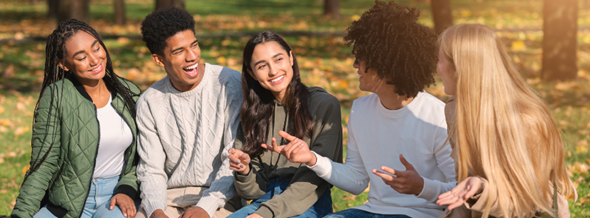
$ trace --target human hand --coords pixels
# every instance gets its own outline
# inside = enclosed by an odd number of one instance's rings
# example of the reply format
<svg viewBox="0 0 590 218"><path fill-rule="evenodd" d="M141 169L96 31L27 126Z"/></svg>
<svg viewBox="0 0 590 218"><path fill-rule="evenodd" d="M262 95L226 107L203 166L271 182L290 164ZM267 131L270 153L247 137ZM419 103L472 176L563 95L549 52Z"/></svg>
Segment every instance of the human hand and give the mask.
<svg viewBox="0 0 590 218"><path fill-rule="evenodd" d="M158 209L154 211L150 216L150 218L170 218L160 209Z"/></svg>
<svg viewBox="0 0 590 218"><path fill-rule="evenodd" d="M448 208L450 210L459 207L464 204L466 200L474 196L479 190L483 190L483 181L480 177L472 176L465 179L459 183L456 187L449 191L439 195L438 199L436 203L439 205L449 205Z"/></svg>
<svg viewBox="0 0 590 218"><path fill-rule="evenodd" d="M120 193L115 195L111 198L110 205L109 209L112 210L114 209L115 205L118 205L122 212L124 217L130 218L134 218L137 212L134 201L128 196Z"/></svg>
<svg viewBox="0 0 590 218"><path fill-rule="evenodd" d="M376 175L382 178L384 182L398 192L404 194L410 194L419 195L422 191L424 184L424 180L410 163L400 154L399 158L401 162L407 169L404 171L395 170L385 166L380 167L384 172L379 171L374 168L372 172Z"/></svg>
<svg viewBox="0 0 590 218"><path fill-rule="evenodd" d="M182 213L179 218L210 218L209 214L202 208L200 207L193 207L189 208Z"/></svg>
<svg viewBox="0 0 590 218"><path fill-rule="evenodd" d="M247 174L250 170L250 169L249 165L251 160L248 154L244 153L243 151L238 149L230 148L229 151L229 156L228 156L230 164L230 170L234 170L240 174Z"/></svg>
<svg viewBox="0 0 590 218"><path fill-rule="evenodd" d="M283 131L279 131L279 135L284 138L290 141L287 145L278 146L274 137L272 139L272 146L264 144L260 145L264 148L281 154L286 157L290 161L296 163L304 163L309 166L312 166L316 164L317 160L316 156L311 152L307 143L302 140Z"/></svg>
<svg viewBox="0 0 590 218"><path fill-rule="evenodd" d="M245 218L264 218L258 214L254 213L253 213L249 215Z"/></svg>

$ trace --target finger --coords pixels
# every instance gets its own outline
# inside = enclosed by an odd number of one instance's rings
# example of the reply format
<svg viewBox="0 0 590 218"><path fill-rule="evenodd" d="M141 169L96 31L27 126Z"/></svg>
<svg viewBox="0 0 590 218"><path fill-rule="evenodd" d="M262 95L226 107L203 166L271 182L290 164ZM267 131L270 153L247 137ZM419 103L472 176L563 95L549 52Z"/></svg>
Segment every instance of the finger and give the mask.
<svg viewBox="0 0 590 218"><path fill-rule="evenodd" d="M117 201L116 199L118 198L114 197L113 197L110 202L109 210L113 210L115 205L116 205Z"/></svg>
<svg viewBox="0 0 590 218"><path fill-rule="evenodd" d="M385 181L392 181L394 177L390 175L383 172L381 172L375 169L373 169L372 172L376 175L380 177Z"/></svg>
<svg viewBox="0 0 590 218"><path fill-rule="evenodd" d="M280 132L279 130L279 135L284 138L288 140L289 141L291 141L295 139L296 137L291 135L286 132L281 130Z"/></svg>
<svg viewBox="0 0 590 218"><path fill-rule="evenodd" d="M401 153L400 156L400 160L402 163L406 168L406 170L414 170L415 172L415 169L412 164L409 163Z"/></svg>
<svg viewBox="0 0 590 218"><path fill-rule="evenodd" d="M295 139L286 145L285 146L283 149L284 150L280 153L288 157L290 156L292 150L298 145L302 143L302 141L300 139L296 138Z"/></svg>
<svg viewBox="0 0 590 218"><path fill-rule="evenodd" d="M136 214L136 210L137 212L134 202L131 202L130 212L129 210L127 214L129 216L126 218L134 218Z"/></svg>
<svg viewBox="0 0 590 218"><path fill-rule="evenodd" d="M290 153L291 156L295 156L302 150L305 145L302 143L301 143L296 146L295 147Z"/></svg>
<svg viewBox="0 0 590 218"><path fill-rule="evenodd" d="M381 170L390 174L393 175L400 176L398 175L402 173L401 172L397 170L395 170L391 168L384 166L383 167L382 165Z"/></svg>
<svg viewBox="0 0 590 218"><path fill-rule="evenodd" d="M464 201L459 199L456 199L458 200L450 204L448 208L450 209L448 210L450 210L460 207L462 204L463 206Z"/></svg>
<svg viewBox="0 0 590 218"><path fill-rule="evenodd" d="M228 152L230 153L228 154L234 154L235 152L235 148L230 148Z"/></svg>

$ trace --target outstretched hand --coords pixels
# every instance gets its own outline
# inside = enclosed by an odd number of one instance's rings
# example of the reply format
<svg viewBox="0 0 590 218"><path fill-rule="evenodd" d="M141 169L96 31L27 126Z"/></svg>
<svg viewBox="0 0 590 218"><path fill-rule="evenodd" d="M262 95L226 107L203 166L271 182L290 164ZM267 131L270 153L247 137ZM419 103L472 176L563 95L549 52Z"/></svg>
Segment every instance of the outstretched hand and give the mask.
<svg viewBox="0 0 590 218"><path fill-rule="evenodd" d="M482 187L483 182L481 178L473 176L465 179L459 183L456 187L449 191L439 195L438 199L436 203L439 205L449 205L448 208L450 210L459 207L464 204L465 201L475 195L479 190L483 190L484 187Z"/></svg>
<svg viewBox="0 0 590 218"><path fill-rule="evenodd" d="M406 171L395 170L385 166L380 167L384 172L379 171L374 168L372 172L376 175L382 178L384 182L398 192L404 194L410 194L419 195L422 191L424 184L424 180L410 163L400 154L399 158L402 164L406 167Z"/></svg>
<svg viewBox="0 0 590 218"><path fill-rule="evenodd" d="M303 163L309 166L312 166L316 164L317 160L316 156L310 151L308 144L304 141L283 131L279 131L279 135L291 142L285 145L278 146L274 137L272 139L272 145L268 145L264 144L261 145L262 147L271 151L279 153L286 157L290 161L296 163Z"/></svg>
<svg viewBox="0 0 590 218"><path fill-rule="evenodd" d="M230 170L234 170L240 174L245 174L249 173L250 169L250 162L251 160L248 154L245 153L241 150L230 148L229 151L229 156L228 156L230 164Z"/></svg>

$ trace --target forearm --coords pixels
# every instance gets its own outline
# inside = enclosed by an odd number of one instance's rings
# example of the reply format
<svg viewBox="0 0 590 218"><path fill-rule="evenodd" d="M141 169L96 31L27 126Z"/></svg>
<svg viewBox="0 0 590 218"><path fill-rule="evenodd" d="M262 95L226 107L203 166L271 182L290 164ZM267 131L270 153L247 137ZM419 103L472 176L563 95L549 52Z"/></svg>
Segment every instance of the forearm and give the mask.
<svg viewBox="0 0 590 218"><path fill-rule="evenodd" d="M369 177L365 174L360 172L364 170L361 165L361 167L356 167L348 163L348 161L343 164L337 163L330 160L329 158L323 157L314 153L317 158L317 162L315 166L309 167L312 170L321 178L333 185L343 190L351 193L357 195L363 192L368 187L369 181Z"/></svg>
<svg viewBox="0 0 590 218"><path fill-rule="evenodd" d="M265 178L260 175L256 168L254 168L250 163L250 172L244 174L234 173L234 184L236 192L239 196L245 199L250 200L257 199L263 196L266 192L266 187L268 186L268 182Z"/></svg>

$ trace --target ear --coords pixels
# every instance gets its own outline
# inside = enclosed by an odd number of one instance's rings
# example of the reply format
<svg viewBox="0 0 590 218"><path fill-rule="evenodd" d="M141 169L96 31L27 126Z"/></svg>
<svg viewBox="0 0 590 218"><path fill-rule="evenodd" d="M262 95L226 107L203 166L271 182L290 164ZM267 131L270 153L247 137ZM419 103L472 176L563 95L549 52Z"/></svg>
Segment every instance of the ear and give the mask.
<svg viewBox="0 0 590 218"><path fill-rule="evenodd" d="M290 65L293 66L294 62L293 61L293 51L292 50L288 53L290 53L289 57L290 61Z"/></svg>
<svg viewBox="0 0 590 218"><path fill-rule="evenodd" d="M253 72L249 69L247 69L247 73L255 80L258 81L257 77L255 76Z"/></svg>
<svg viewBox="0 0 590 218"><path fill-rule="evenodd" d="M65 71L69 71L69 69L64 65L63 64L63 60L58 60L58 66L64 70Z"/></svg>
<svg viewBox="0 0 590 218"><path fill-rule="evenodd" d="M152 54L152 58L156 63L158 65L162 67L164 67L165 66L163 62L163 57L159 56L161 55L156 54Z"/></svg>

